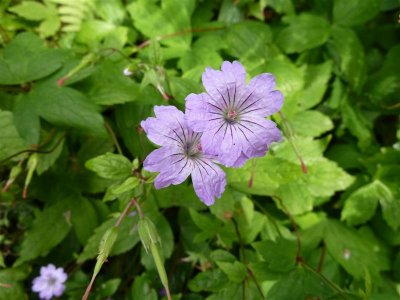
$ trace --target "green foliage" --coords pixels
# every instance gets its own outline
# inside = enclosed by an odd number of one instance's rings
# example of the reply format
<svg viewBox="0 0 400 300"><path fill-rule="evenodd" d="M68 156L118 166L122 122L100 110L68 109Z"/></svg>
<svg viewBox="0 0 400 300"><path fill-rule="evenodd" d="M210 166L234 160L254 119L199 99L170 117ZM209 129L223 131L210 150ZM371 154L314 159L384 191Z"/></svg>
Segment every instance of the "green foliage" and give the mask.
<svg viewBox="0 0 400 300"><path fill-rule="evenodd" d="M0 192L0 299L36 299L30 288L41 267L50 263L65 268L68 274L66 291L59 299L81 299L94 273L90 299L163 299L168 287L172 299L207 300L282 299L399 299L400 228L400 131L399 127L400 47L397 33L398 1L358 0L313 1L283 0L210 1L146 0L74 0L8 1L0 3ZM283 113L272 116L284 134L282 142L273 144L265 156L248 161L243 167L226 169L227 187L222 197L210 208L198 200L190 180L179 185L157 190L152 186L156 174L143 171L143 161L154 148L140 126L140 122L153 114L153 105L174 105L183 110L187 94L202 92L201 75L207 66L218 69L224 60L238 60L245 66L250 78L261 73L273 73L278 88L284 95Z"/></svg>

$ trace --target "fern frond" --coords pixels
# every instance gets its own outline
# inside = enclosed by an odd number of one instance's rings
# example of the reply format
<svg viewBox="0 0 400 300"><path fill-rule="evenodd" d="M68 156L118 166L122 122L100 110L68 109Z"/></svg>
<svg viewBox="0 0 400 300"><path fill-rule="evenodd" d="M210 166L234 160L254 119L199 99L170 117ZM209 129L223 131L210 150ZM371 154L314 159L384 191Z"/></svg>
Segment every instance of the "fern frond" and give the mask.
<svg viewBox="0 0 400 300"><path fill-rule="evenodd" d="M61 21L63 25L62 27L62 31L67 32L77 32L80 30L82 22L87 19L93 18L95 7L94 0L47 0L57 5L58 5L57 10Z"/></svg>

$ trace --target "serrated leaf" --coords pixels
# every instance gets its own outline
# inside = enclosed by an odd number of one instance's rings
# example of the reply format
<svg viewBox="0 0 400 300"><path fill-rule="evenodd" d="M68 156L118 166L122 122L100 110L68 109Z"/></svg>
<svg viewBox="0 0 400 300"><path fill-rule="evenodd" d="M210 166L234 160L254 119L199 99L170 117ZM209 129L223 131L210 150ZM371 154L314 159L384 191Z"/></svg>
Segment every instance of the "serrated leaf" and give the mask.
<svg viewBox="0 0 400 300"><path fill-rule="evenodd" d="M274 241L266 241L256 242L251 245L256 249L257 253L261 255L265 261L269 269L276 272L281 272L285 273L288 272L294 268L296 262L297 246L296 241L278 238Z"/></svg>
<svg viewBox="0 0 400 300"><path fill-rule="evenodd" d="M96 157L90 160L85 163L86 168L87 168L98 174L100 177L108 179L114 179L116 180L121 179L125 179L131 175L132 166L129 160L125 157L121 155L117 154L110 153L106 153L106 154Z"/></svg>
<svg viewBox="0 0 400 300"><path fill-rule="evenodd" d="M247 275L247 269L244 264L238 261L232 262L234 263L225 262L221 262L217 261L217 264L220 269L226 274L230 281L237 283L241 283Z"/></svg>

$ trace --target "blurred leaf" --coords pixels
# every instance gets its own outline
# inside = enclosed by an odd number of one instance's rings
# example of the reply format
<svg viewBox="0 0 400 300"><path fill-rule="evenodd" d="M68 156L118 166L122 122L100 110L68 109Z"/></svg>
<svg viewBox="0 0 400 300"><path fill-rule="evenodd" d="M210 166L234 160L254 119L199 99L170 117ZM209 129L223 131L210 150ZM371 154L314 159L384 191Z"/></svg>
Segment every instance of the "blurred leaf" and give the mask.
<svg viewBox="0 0 400 300"><path fill-rule="evenodd" d="M35 145L39 144L40 134L40 120L39 116L35 111L34 103L31 101L25 95L21 95L21 96L17 98L14 107L13 113L15 126L16 126L21 137L25 140L27 144L31 145Z"/></svg>
<svg viewBox="0 0 400 300"><path fill-rule="evenodd" d="M38 215L32 227L27 231L20 250L19 257L15 265L19 265L24 262L31 260L45 254L63 240L68 233L71 227L66 214L70 210L68 201L58 201L56 204L45 209Z"/></svg>
<svg viewBox="0 0 400 300"><path fill-rule="evenodd" d="M25 290L21 281L28 276L28 270L19 268L9 268L11 269L0 270L0 285L1 283L0 292L0 299L17 300L26 299Z"/></svg>
<svg viewBox="0 0 400 300"><path fill-rule="evenodd" d="M140 299L157 300L157 294L155 290L151 288L149 279L147 275L143 274L139 276L136 276L134 282L132 286L132 291L131 296L132 294L132 299Z"/></svg>
<svg viewBox="0 0 400 300"><path fill-rule="evenodd" d="M218 267L226 274L230 281L237 283L241 283L245 278L247 275L247 270L244 264L238 261L236 261L232 263L224 262L217 262Z"/></svg>
<svg viewBox="0 0 400 300"><path fill-rule="evenodd" d="M290 25L283 29L278 35L276 41L279 47L287 53L294 53L301 52L323 45L327 41L330 36L330 27L328 21L325 19L316 15L306 14L301 14L297 16L284 17L284 21Z"/></svg>
<svg viewBox="0 0 400 300"><path fill-rule="evenodd" d="M101 177L109 179L125 179L131 175L132 170L132 166L129 160L125 157L121 155L117 154L110 153L106 153L106 154L93 158L85 163L86 168L87 168L98 174Z"/></svg>
<svg viewBox="0 0 400 300"><path fill-rule="evenodd" d="M335 0L333 7L333 17L336 24L347 26L351 26L358 25L362 24L376 16L379 12L380 8L380 0L355 0L351 1L343 0Z"/></svg>
<svg viewBox="0 0 400 300"><path fill-rule="evenodd" d="M213 269L209 270L197 274L194 278L189 281L188 285L190 289L195 292L206 291L212 292L216 292L220 290L225 287L228 279L226 275L218 268Z"/></svg>

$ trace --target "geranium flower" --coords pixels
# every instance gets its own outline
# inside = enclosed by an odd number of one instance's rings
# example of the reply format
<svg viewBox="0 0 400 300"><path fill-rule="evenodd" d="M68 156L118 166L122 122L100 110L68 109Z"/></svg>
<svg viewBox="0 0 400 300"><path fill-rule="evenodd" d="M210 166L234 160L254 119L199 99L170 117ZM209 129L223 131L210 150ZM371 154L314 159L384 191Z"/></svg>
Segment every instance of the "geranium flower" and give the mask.
<svg viewBox="0 0 400 300"><path fill-rule="evenodd" d="M186 97L186 115L188 124L196 133L202 133L201 144L205 154L218 155L218 160L227 167L237 167L242 165L250 158L264 156L271 143L281 140L281 133L274 122L265 118L280 110L283 103L283 96L281 92L275 89L275 80L273 74L263 73L253 78L247 86L246 81L246 73L244 68L237 60L232 63L226 61L222 64L221 71L207 67L201 78L206 92L199 94L191 94Z"/></svg>
<svg viewBox="0 0 400 300"><path fill-rule="evenodd" d="M56 298L62 295L65 289L65 282L67 279L67 274L65 273L63 268L56 268L52 263L44 267L41 267L40 271L40 275L33 280L32 289L33 292L39 293L39 298L47 300L51 299L55 296Z"/></svg>
<svg viewBox="0 0 400 300"><path fill-rule="evenodd" d="M150 153L144 162L144 169L153 172L159 172L154 183L156 189L164 188L172 184L175 185L182 183L190 174L193 182L194 189L199 198L207 205L211 205L215 202L215 197L220 197L224 191L226 183L225 174L220 167L215 164L212 157L204 154L200 143L201 133L195 133L188 127L183 113L173 106L155 106L154 110L156 118L151 117L141 122L141 126L147 134L150 141L162 147Z"/></svg>

